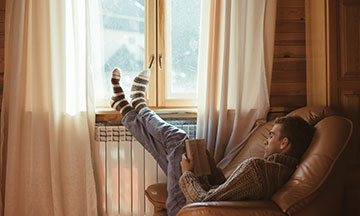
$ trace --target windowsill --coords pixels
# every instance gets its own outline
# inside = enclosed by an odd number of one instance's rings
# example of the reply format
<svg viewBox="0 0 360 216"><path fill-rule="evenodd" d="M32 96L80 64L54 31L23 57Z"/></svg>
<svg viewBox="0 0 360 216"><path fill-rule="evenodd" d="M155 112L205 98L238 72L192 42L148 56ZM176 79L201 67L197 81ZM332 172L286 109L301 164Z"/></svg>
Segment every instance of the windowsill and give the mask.
<svg viewBox="0 0 360 216"><path fill-rule="evenodd" d="M162 118L165 120L196 120L197 116L197 109L195 108L159 108L149 107L153 110ZM117 111L116 111L109 107L98 107L96 110L96 122L121 122L122 118L122 115ZM285 115L292 110L286 107L271 107L268 116L268 120L271 120L279 116L281 116Z"/></svg>
<svg viewBox="0 0 360 216"><path fill-rule="evenodd" d="M197 112L196 108L155 108L149 107L153 110L162 118L166 120L196 120L197 116ZM112 110L114 109L107 107L103 107L105 108L97 108L96 111L96 122L121 122L122 118L122 116L118 111Z"/></svg>

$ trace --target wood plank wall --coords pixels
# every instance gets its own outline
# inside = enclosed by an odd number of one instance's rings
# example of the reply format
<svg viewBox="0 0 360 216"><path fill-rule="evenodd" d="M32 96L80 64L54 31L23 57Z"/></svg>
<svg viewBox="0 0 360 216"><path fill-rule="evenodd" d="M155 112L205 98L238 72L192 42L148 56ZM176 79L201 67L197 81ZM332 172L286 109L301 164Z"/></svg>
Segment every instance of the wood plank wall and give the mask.
<svg viewBox="0 0 360 216"><path fill-rule="evenodd" d="M272 80L270 100L271 107L285 107L292 109L306 105L306 77L305 26L305 0L278 0L277 11L277 15L275 37L275 42L274 59Z"/></svg>
<svg viewBox="0 0 360 216"><path fill-rule="evenodd" d="M270 102L272 107L285 107L294 108L306 105L306 73L305 50L305 0L278 0L277 19L276 27L274 60L272 81ZM4 66L4 38L5 28L4 24L5 20L5 0L0 0L0 104L2 100L3 90Z"/></svg>
<svg viewBox="0 0 360 216"><path fill-rule="evenodd" d="M5 1L7 0L0 0L0 108L1 110L1 106L3 94L4 73L4 55L5 49L4 51L5 32Z"/></svg>

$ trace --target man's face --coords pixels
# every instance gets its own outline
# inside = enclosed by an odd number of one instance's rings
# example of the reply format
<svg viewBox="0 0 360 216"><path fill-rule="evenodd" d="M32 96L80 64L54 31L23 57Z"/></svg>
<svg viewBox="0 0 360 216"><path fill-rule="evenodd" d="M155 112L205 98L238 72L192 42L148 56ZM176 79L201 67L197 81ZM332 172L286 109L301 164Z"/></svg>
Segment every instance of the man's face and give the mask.
<svg viewBox="0 0 360 216"><path fill-rule="evenodd" d="M276 153L280 153L282 152L282 148L281 146L283 139L280 140L280 133L282 126L281 124L275 124L271 130L269 132L269 138L264 141L265 149L264 157L266 158L272 154Z"/></svg>

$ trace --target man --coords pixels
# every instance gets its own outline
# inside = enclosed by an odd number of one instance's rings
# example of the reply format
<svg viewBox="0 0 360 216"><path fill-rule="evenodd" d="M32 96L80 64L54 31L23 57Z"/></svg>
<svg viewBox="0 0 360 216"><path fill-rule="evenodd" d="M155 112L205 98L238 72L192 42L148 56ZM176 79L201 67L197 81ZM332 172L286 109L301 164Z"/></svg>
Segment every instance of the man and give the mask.
<svg viewBox="0 0 360 216"><path fill-rule="evenodd" d="M184 140L188 139L185 132L165 122L146 106L145 99L145 92L150 76L150 70L143 70L134 80L130 96L131 100L129 104L119 83L121 76L120 69L114 68L112 75L113 94L111 107L119 111L123 116L122 123L155 159L166 174L168 178L167 188L168 196L166 203L168 215L175 215L187 203L200 201L225 200L265 199L270 197L280 186L284 184L295 169L299 159L312 139L313 128L299 117L283 118L278 119L269 134L271 136L264 142L266 149L264 158L252 158L241 163L227 180L220 169L216 168L214 159L208 154L212 174L207 177L197 178L193 172L193 155L185 156Z"/></svg>
<svg viewBox="0 0 360 216"><path fill-rule="evenodd" d="M187 200L187 203L203 201L232 200L244 200L249 199L253 200L268 199L286 182L295 170L299 160L311 142L314 131L313 127L300 117L296 116L290 117L283 117L276 119L273 127L269 133L269 138L264 141L265 149L264 158L250 158L239 164L227 180L219 168L217 169L213 160L209 156L209 161L212 168L212 173L209 177L209 182L203 181L196 177L192 171L194 166L192 155L188 157L183 156L181 164L183 174L180 179L179 184Z"/></svg>

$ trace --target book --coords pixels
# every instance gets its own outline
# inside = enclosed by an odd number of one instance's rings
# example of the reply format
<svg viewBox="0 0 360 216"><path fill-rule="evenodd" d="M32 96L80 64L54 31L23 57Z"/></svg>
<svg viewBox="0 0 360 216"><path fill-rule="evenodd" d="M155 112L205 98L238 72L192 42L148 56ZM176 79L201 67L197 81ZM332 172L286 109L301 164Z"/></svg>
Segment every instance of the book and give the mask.
<svg viewBox="0 0 360 216"><path fill-rule="evenodd" d="M189 155L193 152L194 170L194 174L197 176L201 176L210 175L211 173L210 165L207 157L206 150L206 144L204 139L191 139L189 140L185 140L185 144L186 154Z"/></svg>

